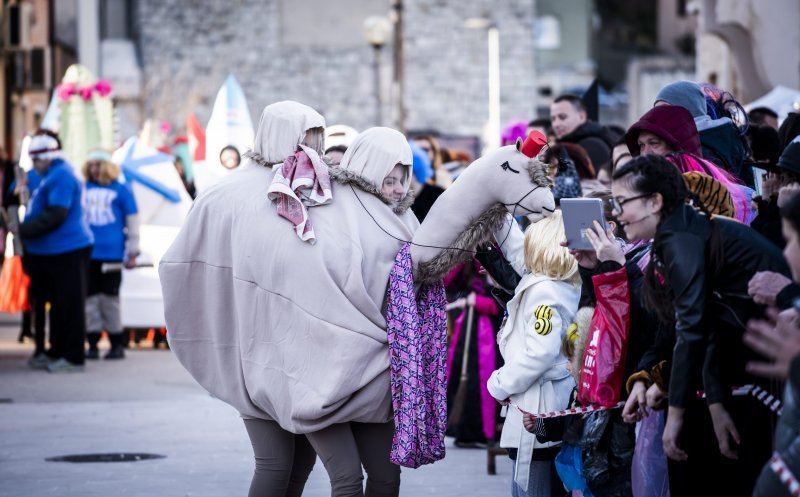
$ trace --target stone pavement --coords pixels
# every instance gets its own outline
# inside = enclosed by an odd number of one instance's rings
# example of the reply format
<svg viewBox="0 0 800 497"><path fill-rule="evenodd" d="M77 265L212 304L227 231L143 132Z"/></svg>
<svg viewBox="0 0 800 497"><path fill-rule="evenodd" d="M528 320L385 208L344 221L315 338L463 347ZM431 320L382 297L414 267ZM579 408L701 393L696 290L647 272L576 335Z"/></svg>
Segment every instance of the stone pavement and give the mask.
<svg viewBox="0 0 800 497"><path fill-rule="evenodd" d="M118 362L94 361L80 374L55 375L29 369L25 362L32 352L32 343L17 344L18 317L0 314L0 497L84 496L88 497L167 496L205 497L246 496L253 467L252 451L241 420L232 408L212 398L192 380L167 350L155 350L145 347L128 350L126 359ZM441 462L415 470L403 469L402 496L502 496L508 494L511 466L507 457L497 457L497 476L487 476L485 451L455 448L449 439L447 457ZM118 463L84 463L46 462L46 458L65 455L115 452L161 454L165 459ZM303 495L321 497L330 495L328 477L318 460Z"/></svg>

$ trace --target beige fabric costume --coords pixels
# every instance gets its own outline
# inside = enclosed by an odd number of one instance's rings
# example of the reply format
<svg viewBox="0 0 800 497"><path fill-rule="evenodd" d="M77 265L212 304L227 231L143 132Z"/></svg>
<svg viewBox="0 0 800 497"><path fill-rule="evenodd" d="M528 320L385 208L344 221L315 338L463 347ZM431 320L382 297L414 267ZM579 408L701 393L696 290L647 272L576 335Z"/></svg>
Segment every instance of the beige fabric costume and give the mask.
<svg viewBox="0 0 800 497"><path fill-rule="evenodd" d="M410 211L398 214L381 199L350 184L333 183L333 202L308 209L317 237L315 246L300 240L287 220L280 217L266 195L274 172L255 163L272 162L293 153L308 128L320 126L316 113L304 106L303 112L289 112L284 105L264 109L249 165L231 174L197 199L177 239L164 256L159 267L170 347L192 376L213 395L232 405L247 417L276 420L283 428L295 433L315 432L332 424L349 421L386 423L391 417L388 346L382 310L391 266L403 243L388 236L380 227L400 238L410 240L419 223ZM411 152L403 134L386 128L373 128L359 135L342 160L341 167L380 189L380 182L397 163L411 165ZM294 140L282 137L279 143L261 143L281 120L293 127Z"/></svg>

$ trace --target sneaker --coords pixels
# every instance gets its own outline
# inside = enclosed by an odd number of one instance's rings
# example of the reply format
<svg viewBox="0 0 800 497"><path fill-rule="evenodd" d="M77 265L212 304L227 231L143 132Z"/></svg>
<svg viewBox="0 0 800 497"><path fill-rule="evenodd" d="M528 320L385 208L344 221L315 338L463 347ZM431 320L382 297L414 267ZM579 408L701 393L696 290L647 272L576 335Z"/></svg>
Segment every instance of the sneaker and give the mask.
<svg viewBox="0 0 800 497"><path fill-rule="evenodd" d="M121 359L125 358L124 348L120 346L112 347L104 357L104 359L110 360Z"/></svg>
<svg viewBox="0 0 800 497"><path fill-rule="evenodd" d="M48 366L54 361L46 353L42 352L36 354L29 359L27 363L30 368L35 369L48 369Z"/></svg>
<svg viewBox="0 0 800 497"><path fill-rule="evenodd" d="M47 370L51 373L67 373L84 372L84 365L80 364L80 365L72 363L63 358L60 358L51 363L47 366Z"/></svg>
<svg viewBox="0 0 800 497"><path fill-rule="evenodd" d="M86 353L85 356L86 359L93 360L99 359L99 349L95 347L93 348L89 348Z"/></svg>

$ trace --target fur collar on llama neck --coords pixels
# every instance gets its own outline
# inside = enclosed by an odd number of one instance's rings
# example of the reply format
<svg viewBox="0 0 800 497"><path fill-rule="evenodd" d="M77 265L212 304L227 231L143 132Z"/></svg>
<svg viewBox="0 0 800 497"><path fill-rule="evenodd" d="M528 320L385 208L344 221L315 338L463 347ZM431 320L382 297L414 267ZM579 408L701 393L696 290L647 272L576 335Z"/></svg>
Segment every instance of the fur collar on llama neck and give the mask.
<svg viewBox="0 0 800 497"><path fill-rule="evenodd" d="M485 246L492 241L494 230L504 224L508 211L502 203L496 203L477 218L446 248L430 261L419 264L415 277L415 283L422 284L429 284L437 281L444 277L449 270L461 263L472 259L479 247Z"/></svg>

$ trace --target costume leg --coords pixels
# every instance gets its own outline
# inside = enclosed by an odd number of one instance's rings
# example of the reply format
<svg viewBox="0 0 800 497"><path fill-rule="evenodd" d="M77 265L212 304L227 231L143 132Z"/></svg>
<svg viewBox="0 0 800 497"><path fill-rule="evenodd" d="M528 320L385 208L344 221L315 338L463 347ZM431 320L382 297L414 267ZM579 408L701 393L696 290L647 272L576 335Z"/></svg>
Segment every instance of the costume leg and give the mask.
<svg viewBox="0 0 800 497"><path fill-rule="evenodd" d="M306 434L306 436L323 463L328 473L332 486L331 497L364 497L363 486L363 474L358 449L350 423L342 423L333 425L319 431Z"/></svg>
<svg viewBox="0 0 800 497"><path fill-rule="evenodd" d="M294 451L294 459L290 476L288 488L286 492L286 497L301 497L309 475L312 470L316 460L317 455L310 443L305 435L294 435L295 442Z"/></svg>
<svg viewBox="0 0 800 497"><path fill-rule="evenodd" d="M255 459L255 469L249 492L248 497L286 496L292 470L292 464L295 453L295 435L281 428L277 422L258 419L244 419L244 423L253 447Z"/></svg>
<svg viewBox="0 0 800 497"><path fill-rule="evenodd" d="M395 424L391 421L386 423L350 423L355 439L361 460L367 474L366 497L395 497L399 495L400 481L400 467L389 460Z"/></svg>

